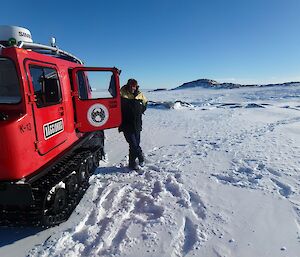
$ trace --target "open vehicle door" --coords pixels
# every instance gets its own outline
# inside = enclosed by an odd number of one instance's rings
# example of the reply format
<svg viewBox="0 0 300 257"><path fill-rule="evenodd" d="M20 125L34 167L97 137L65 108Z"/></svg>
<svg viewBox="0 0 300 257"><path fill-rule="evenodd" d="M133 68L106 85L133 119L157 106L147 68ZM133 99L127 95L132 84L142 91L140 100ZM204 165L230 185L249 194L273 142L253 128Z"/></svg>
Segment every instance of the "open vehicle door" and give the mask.
<svg viewBox="0 0 300 257"><path fill-rule="evenodd" d="M83 67L77 67L72 70L73 92L75 108L76 128L81 132L88 132L117 127L120 125L121 121L120 90L119 76L120 72L117 68L105 68Z"/></svg>

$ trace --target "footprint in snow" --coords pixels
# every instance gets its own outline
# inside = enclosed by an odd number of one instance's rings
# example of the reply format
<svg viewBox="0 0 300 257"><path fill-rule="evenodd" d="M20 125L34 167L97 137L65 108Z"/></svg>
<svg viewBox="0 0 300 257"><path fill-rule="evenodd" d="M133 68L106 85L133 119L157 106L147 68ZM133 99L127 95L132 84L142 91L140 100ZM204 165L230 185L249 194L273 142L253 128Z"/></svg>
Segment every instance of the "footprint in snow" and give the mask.
<svg viewBox="0 0 300 257"><path fill-rule="evenodd" d="M206 219L206 207L198 194L195 193L190 191L189 193L190 197L191 205L197 217L203 219L203 220Z"/></svg>
<svg viewBox="0 0 300 257"><path fill-rule="evenodd" d="M278 177L281 177L281 174L277 171L272 168L267 168L268 171L272 174Z"/></svg>
<svg viewBox="0 0 300 257"><path fill-rule="evenodd" d="M238 183L239 181L240 183L240 179L236 178L233 177L233 176L218 174L212 174L212 176L216 177L218 181L219 181L224 184L232 184L234 185Z"/></svg>
<svg viewBox="0 0 300 257"><path fill-rule="evenodd" d="M165 186L166 190L170 192L173 196L178 198L180 199L176 202L183 206L188 208L189 207L191 206L190 199L190 197L187 191L184 189L182 184L178 183L178 182L175 177L171 176L168 176L167 181L166 179Z"/></svg>
<svg viewBox="0 0 300 257"><path fill-rule="evenodd" d="M293 192L293 191L290 185L286 184L283 183L278 180L271 178L271 179L275 184L278 188L279 186L279 193L284 197L288 198Z"/></svg>
<svg viewBox="0 0 300 257"><path fill-rule="evenodd" d="M163 207L155 204L155 201L153 197L152 196L141 193L136 193L137 201L135 204L134 211L134 213L141 214L143 214L147 216L147 220L156 220L160 218L163 215L164 209Z"/></svg>
<svg viewBox="0 0 300 257"><path fill-rule="evenodd" d="M161 182L159 181L155 181L153 187L153 191L152 189L151 195L155 198L157 198L159 194L163 191L163 186Z"/></svg>

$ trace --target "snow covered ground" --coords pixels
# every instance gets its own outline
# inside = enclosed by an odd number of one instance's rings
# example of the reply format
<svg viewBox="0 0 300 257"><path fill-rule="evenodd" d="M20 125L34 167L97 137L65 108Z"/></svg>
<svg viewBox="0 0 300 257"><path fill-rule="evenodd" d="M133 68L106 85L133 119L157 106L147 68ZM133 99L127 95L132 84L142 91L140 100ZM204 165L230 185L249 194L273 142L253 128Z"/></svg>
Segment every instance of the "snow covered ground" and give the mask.
<svg viewBox="0 0 300 257"><path fill-rule="evenodd" d="M204 256L234 256L253 257L300 256L300 86L284 87L223 89L219 90L198 88L172 91L153 92L146 94L152 102L144 117L144 129L142 135L142 144L147 161L142 173L130 172L125 168L126 162L127 146L122 135L115 129L106 132L106 147L108 162L97 170L90 180L91 186L68 221L56 227L45 230L34 228L0 228L0 256L130 256L134 257L147 256Z"/></svg>

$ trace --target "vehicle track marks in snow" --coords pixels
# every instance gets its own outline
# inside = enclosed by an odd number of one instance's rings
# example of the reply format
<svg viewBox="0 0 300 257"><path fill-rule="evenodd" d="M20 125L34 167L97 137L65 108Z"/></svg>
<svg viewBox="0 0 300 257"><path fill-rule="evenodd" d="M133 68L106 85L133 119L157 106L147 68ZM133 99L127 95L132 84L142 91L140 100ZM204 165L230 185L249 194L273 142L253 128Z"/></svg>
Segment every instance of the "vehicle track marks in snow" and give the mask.
<svg viewBox="0 0 300 257"><path fill-rule="evenodd" d="M131 204L128 195L130 195L131 188L128 186L121 187L120 185L115 184L106 186L101 195L94 202L95 204L93 209L85 219L75 228L75 232L72 237L72 242L82 244L81 250L82 252L82 256L90 256L97 255L97 252L103 250L110 246L114 238L123 228L121 225L123 220L127 217L133 208L133 204Z"/></svg>
<svg viewBox="0 0 300 257"><path fill-rule="evenodd" d="M186 217L184 217L182 225L179 229L178 232L177 236L176 236L171 244L173 248L173 250L171 254L171 257L181 257L185 256L191 252L192 250L196 249L199 244L203 241L206 241L206 236L205 234L200 232L198 227L190 218Z"/></svg>
<svg viewBox="0 0 300 257"><path fill-rule="evenodd" d="M125 186L120 189L117 193L112 200L113 200L113 204L106 210L104 219L100 220L100 222L93 225L100 227L100 228L97 234L97 239L93 241L93 246L87 249L86 256L91 256L95 255L96 256L101 254L109 250L116 236L120 235L119 232L120 230L124 229L123 224L124 221L130 218L131 213L134 208L134 199L132 189L130 186Z"/></svg>
<svg viewBox="0 0 300 257"><path fill-rule="evenodd" d="M186 218L184 229L184 242L182 250L184 256L190 252L193 248L193 247L198 240L197 231L197 226L188 218Z"/></svg>
<svg viewBox="0 0 300 257"><path fill-rule="evenodd" d="M183 255L182 250L184 243L184 230L185 226L186 218L184 218L182 226L179 228L177 236L176 236L171 244L171 245L173 249L172 254L171 252L171 257L182 257Z"/></svg>
<svg viewBox="0 0 300 257"><path fill-rule="evenodd" d="M110 255L116 254L122 250L120 248L123 243L124 243L125 239L126 241L130 241L127 235L127 232L129 228L131 223L130 219L126 219L128 220L124 220L122 225L120 229L117 233L112 241L112 243L111 245L113 246L110 251Z"/></svg>

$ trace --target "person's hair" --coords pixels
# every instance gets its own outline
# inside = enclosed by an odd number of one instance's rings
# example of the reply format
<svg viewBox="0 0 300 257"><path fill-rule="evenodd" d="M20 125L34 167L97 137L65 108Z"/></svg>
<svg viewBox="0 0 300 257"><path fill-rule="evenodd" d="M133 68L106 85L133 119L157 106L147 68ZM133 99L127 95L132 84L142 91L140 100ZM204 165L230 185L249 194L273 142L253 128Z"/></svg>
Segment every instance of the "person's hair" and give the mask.
<svg viewBox="0 0 300 257"><path fill-rule="evenodd" d="M137 80L136 80L132 78L128 80L127 85L128 86L134 85L138 86L138 84Z"/></svg>

